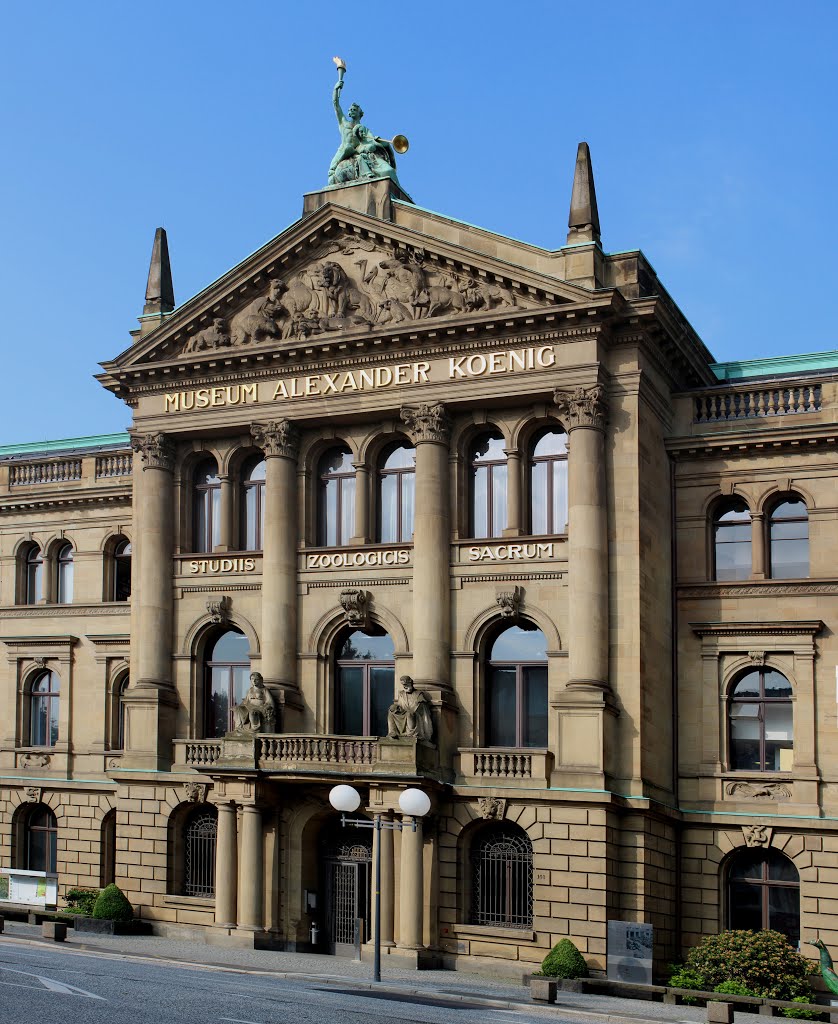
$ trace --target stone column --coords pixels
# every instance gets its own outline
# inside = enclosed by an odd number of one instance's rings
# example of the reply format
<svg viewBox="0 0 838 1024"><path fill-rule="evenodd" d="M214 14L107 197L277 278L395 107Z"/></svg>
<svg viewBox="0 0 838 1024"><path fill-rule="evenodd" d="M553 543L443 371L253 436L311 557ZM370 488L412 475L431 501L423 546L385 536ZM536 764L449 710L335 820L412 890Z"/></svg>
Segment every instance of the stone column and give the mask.
<svg viewBox="0 0 838 1024"><path fill-rule="evenodd" d="M507 526L503 532L503 536L519 536L522 531L521 455L517 449L508 449L505 453L507 457Z"/></svg>
<svg viewBox="0 0 838 1024"><path fill-rule="evenodd" d="M233 534L235 488L234 481L228 476L221 476L220 505L219 543L216 550L225 552L238 549Z"/></svg>
<svg viewBox="0 0 838 1024"><path fill-rule="evenodd" d="M568 523L569 573L569 676L568 689L609 689L608 676L609 634L608 611L609 592L607 519L604 444L606 413L605 389L601 384L571 392L556 390L554 400L563 416L569 435L569 519Z"/></svg>
<svg viewBox="0 0 838 1024"><path fill-rule="evenodd" d="M414 819L409 816L402 816L403 828L401 835L400 908L400 933L398 946L413 949L423 949L423 901L424 897L422 824L420 819ZM416 832L411 826L415 820Z"/></svg>
<svg viewBox="0 0 838 1024"><path fill-rule="evenodd" d="M448 688L450 667L450 529L448 445L449 423L443 404L401 407L401 416L416 447L416 486L413 555L413 674L419 686Z"/></svg>
<svg viewBox="0 0 838 1024"><path fill-rule="evenodd" d="M374 885L380 891L381 909L381 945L385 947L391 947L395 945L394 938L394 912L395 908L394 899L395 894L394 885L394 834L392 829L384 828L374 832L374 842L381 842L381 874L380 879L374 879ZM382 815L382 820L386 823L390 821L390 816ZM374 848L373 853L373 864L376 860Z"/></svg>
<svg viewBox="0 0 838 1024"><path fill-rule="evenodd" d="M239 903L238 925L240 929L251 931L262 931L264 926L263 918L264 902L263 889L264 877L262 819L261 810L254 805L244 805L243 810L241 848Z"/></svg>
<svg viewBox="0 0 838 1024"><path fill-rule="evenodd" d="M368 467L363 463L352 463L355 470L355 523L354 536L350 539L350 543L359 545L368 543L371 537L369 491L369 480L370 476Z"/></svg>
<svg viewBox="0 0 838 1024"><path fill-rule="evenodd" d="M235 803L218 804L218 822L216 846L215 911L215 923L218 927L235 928L237 920L238 849L237 826L237 808Z"/></svg>
<svg viewBox="0 0 838 1024"><path fill-rule="evenodd" d="M252 425L251 432L257 445L263 449L266 461L265 516L263 529L261 670L266 683L270 686L281 709L285 705L298 709L300 705L297 683L297 547L298 543L296 478L298 447L298 431L288 420ZM289 724L283 713L281 726L287 729Z"/></svg>
<svg viewBox="0 0 838 1024"><path fill-rule="evenodd" d="M752 576L756 579L762 579L766 578L768 571L766 556L765 516L760 512L752 516L751 524L752 536Z"/></svg>
<svg viewBox="0 0 838 1024"><path fill-rule="evenodd" d="M136 605L136 636L132 636L131 653L131 688L170 688L171 682L173 527L173 472L175 453L174 444L164 433L134 435L131 440L132 449L140 454L142 465L142 478L139 497L142 503L142 515L134 539L132 570L132 610Z"/></svg>

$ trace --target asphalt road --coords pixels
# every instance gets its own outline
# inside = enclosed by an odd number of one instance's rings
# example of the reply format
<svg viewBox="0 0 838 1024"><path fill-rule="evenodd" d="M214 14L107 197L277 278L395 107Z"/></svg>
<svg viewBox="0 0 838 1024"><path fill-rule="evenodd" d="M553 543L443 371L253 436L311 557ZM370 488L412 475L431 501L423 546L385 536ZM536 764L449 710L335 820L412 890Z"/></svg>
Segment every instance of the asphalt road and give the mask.
<svg viewBox="0 0 838 1024"><path fill-rule="evenodd" d="M436 991L425 996L407 996L355 987L289 980L210 968L134 960L114 954L76 953L62 949L4 942L0 948L0 1024L166 1024L170 1022L202 1024L355 1024L405 1021L432 1024L509 1024L580 1023L580 1014L568 1018L555 1008L499 1008L482 1002L456 1000Z"/></svg>

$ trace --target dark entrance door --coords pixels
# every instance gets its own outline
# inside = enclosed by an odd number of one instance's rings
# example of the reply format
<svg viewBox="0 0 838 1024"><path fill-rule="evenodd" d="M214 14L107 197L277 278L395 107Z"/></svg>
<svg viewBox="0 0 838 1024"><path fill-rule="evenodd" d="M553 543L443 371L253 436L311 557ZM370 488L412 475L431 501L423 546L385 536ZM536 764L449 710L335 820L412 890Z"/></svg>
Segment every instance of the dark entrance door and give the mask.
<svg viewBox="0 0 838 1024"><path fill-rule="evenodd" d="M330 953L352 957L355 947L355 935L356 919L362 919L361 942L365 941L370 934L370 891L372 850L371 837L359 830L343 829L343 836L339 836L326 846L324 859L326 902L326 939Z"/></svg>

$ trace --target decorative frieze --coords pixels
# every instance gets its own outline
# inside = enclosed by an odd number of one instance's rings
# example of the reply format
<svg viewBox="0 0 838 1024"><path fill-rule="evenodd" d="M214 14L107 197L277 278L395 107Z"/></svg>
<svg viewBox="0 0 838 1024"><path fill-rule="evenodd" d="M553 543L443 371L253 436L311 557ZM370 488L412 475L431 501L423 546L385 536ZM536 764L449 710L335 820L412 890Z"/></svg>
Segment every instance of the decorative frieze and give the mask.
<svg viewBox="0 0 838 1024"><path fill-rule="evenodd" d="M778 801L790 799L792 794L790 788L783 783L775 782L754 782L736 781L727 784L726 790L727 796L741 796L749 799Z"/></svg>
<svg viewBox="0 0 838 1024"><path fill-rule="evenodd" d="M262 448L266 457L281 457L296 459L299 451L299 431L288 419L263 423L255 423L251 425L251 434L257 446Z"/></svg>
<svg viewBox="0 0 838 1024"><path fill-rule="evenodd" d="M588 388L578 387L573 392L555 388L553 399L560 413L566 418L568 429L572 430L577 427L604 429L607 417L606 391L603 385L597 384Z"/></svg>
<svg viewBox="0 0 838 1024"><path fill-rule="evenodd" d="M143 470L154 468L172 471L174 467L175 457L175 445L169 436L161 432L146 434L135 434L131 436L131 448L140 455L143 465Z"/></svg>

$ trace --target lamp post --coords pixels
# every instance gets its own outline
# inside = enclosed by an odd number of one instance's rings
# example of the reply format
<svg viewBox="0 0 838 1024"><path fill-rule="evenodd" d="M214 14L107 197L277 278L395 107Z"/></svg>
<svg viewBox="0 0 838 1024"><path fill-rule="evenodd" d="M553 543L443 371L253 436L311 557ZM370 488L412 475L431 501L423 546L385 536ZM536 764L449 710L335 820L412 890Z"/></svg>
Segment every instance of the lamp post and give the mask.
<svg viewBox="0 0 838 1024"><path fill-rule="evenodd" d="M381 982L381 830L401 831L405 826L399 821L383 821L380 814L375 814L372 821L365 818L347 818L346 814L357 810L361 802L361 795L354 787L344 784L332 788L329 794L329 802L335 810L342 812L341 822L344 827L349 825L361 828L372 828L376 834L375 841L376 855L375 874L374 923L375 934L374 951L374 982ZM415 833L417 829L416 820L427 814L431 805L429 797L420 789L410 788L400 793L399 806L402 812L412 818L411 828Z"/></svg>

